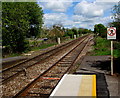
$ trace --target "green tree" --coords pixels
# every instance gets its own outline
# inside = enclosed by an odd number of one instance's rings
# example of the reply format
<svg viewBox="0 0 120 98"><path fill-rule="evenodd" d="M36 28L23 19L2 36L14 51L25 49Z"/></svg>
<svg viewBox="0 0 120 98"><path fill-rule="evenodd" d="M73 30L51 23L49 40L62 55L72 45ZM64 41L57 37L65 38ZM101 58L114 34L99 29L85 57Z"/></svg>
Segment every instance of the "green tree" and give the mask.
<svg viewBox="0 0 120 98"><path fill-rule="evenodd" d="M41 20L42 16L42 15L40 17L38 13L42 10L38 11L36 5L35 1L34 3L24 2L3 2L2 5L2 38L3 46L5 46L9 53L10 52L21 52L28 48L28 43L29 42L25 41L26 37L26 35L30 35L31 37L30 32L34 31L34 34L37 35L38 31L32 30L31 31L31 27L33 24L35 28L41 27L41 26L37 21ZM35 12L35 14L33 14L34 12L30 12L32 11L36 11ZM43 13L39 13L41 14ZM33 15L32 17L32 13Z"/></svg>
<svg viewBox="0 0 120 98"><path fill-rule="evenodd" d="M27 13L27 9L23 5L22 3L21 3L6 2L2 3L2 35L3 45L6 46L6 50L9 50L9 52L13 52L22 51L26 48L25 35L29 28L29 23L28 18L29 18L27 14L25 13Z"/></svg>
<svg viewBox="0 0 120 98"><path fill-rule="evenodd" d="M107 30L105 26L102 24L96 24L94 27L94 33L99 35L100 36L105 38L107 34L106 35Z"/></svg>
<svg viewBox="0 0 120 98"><path fill-rule="evenodd" d="M64 34L65 33L63 29L62 30L62 25L58 24L54 24L56 25L53 25L52 29L50 30L49 35L51 37L57 37L55 38L59 37L62 37Z"/></svg>
<svg viewBox="0 0 120 98"><path fill-rule="evenodd" d="M114 18L116 22L120 22L120 2L119 0L118 4L116 4L113 8L113 12Z"/></svg>
<svg viewBox="0 0 120 98"><path fill-rule="evenodd" d="M71 29L75 36L76 35L77 37L78 32L77 27L76 29L75 27Z"/></svg>
<svg viewBox="0 0 120 98"><path fill-rule="evenodd" d="M118 41L120 41L120 2L118 2L118 4L113 7L113 11L114 19L116 19L112 22L108 24L111 25L109 26L116 27L116 33L117 37L116 35Z"/></svg>
<svg viewBox="0 0 120 98"><path fill-rule="evenodd" d="M83 28L79 28L78 32L79 34L83 34L84 30Z"/></svg>
<svg viewBox="0 0 120 98"><path fill-rule="evenodd" d="M74 32L72 30L68 30L68 35L72 38L73 38Z"/></svg>
<svg viewBox="0 0 120 98"><path fill-rule="evenodd" d="M41 7L39 7L39 5L34 2L29 2L27 3L26 4L26 9L28 10L27 15L28 13L29 19L30 27L27 33L27 37L35 36L35 37L39 36L42 30L42 27L41 29L43 22L43 18L42 20L43 15L43 11Z"/></svg>
<svg viewBox="0 0 120 98"><path fill-rule="evenodd" d="M85 34L89 33L89 30L88 29L84 29L83 32L83 34Z"/></svg>

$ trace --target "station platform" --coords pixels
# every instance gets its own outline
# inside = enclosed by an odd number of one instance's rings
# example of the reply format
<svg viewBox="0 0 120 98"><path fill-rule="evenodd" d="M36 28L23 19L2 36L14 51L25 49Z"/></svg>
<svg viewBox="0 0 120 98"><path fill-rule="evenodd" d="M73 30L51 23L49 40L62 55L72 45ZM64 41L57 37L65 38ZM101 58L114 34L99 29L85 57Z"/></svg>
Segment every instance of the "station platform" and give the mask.
<svg viewBox="0 0 120 98"><path fill-rule="evenodd" d="M56 87L51 94L50 97L51 98L55 96L96 96L96 75L77 75L69 74L65 74L60 81Z"/></svg>

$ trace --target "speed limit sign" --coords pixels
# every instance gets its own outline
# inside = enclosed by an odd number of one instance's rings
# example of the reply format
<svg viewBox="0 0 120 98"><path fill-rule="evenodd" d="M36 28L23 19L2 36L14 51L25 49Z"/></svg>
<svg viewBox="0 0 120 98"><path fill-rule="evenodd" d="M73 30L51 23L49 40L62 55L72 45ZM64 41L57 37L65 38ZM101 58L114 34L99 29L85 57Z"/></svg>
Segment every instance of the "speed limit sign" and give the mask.
<svg viewBox="0 0 120 98"><path fill-rule="evenodd" d="M116 39L116 27L109 27L111 28L107 28L107 39Z"/></svg>

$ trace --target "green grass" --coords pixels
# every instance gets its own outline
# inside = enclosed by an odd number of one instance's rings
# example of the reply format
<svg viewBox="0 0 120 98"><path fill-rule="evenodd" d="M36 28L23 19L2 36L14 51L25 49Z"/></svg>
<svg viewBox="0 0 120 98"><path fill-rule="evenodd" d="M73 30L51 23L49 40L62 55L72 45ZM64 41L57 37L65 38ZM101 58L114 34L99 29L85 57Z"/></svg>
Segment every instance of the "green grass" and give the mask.
<svg viewBox="0 0 120 98"><path fill-rule="evenodd" d="M104 39L106 38L97 37L95 40L96 45L95 43L94 48L94 50L92 55L96 56L101 55L111 55L111 47L110 40ZM119 48L120 43L118 43L114 42L114 46L116 46L116 47L113 52L113 54L115 58L120 57L120 48L119 50L120 46Z"/></svg>
<svg viewBox="0 0 120 98"><path fill-rule="evenodd" d="M20 53L12 53L8 55L5 57L5 58L18 56L22 56L21 55Z"/></svg>
<svg viewBox="0 0 120 98"><path fill-rule="evenodd" d="M57 44L53 43L50 43L52 44L43 44L39 47L35 47L31 49L33 51L41 49L44 49L50 47Z"/></svg>
<svg viewBox="0 0 120 98"><path fill-rule="evenodd" d="M95 40L96 45L95 43L94 47L94 51L93 55L97 56L98 55L110 55L111 51L110 53L110 41L102 38L101 37L97 37Z"/></svg>
<svg viewBox="0 0 120 98"><path fill-rule="evenodd" d="M119 49L115 49L113 52L114 54L115 59L116 58L120 57L120 50Z"/></svg>
<svg viewBox="0 0 120 98"><path fill-rule="evenodd" d="M37 41L29 41L29 42L30 45L34 45L36 43L41 43L43 41L41 40Z"/></svg>
<svg viewBox="0 0 120 98"><path fill-rule="evenodd" d="M50 47L57 44L53 43L50 43L52 44L43 44L39 47L34 47L30 49L32 50L27 50L23 52L24 53L28 53L30 51L36 51L42 49L44 49ZM22 53L17 53L12 53L10 54L5 56L4 58L10 57L21 56L22 56Z"/></svg>
<svg viewBox="0 0 120 98"><path fill-rule="evenodd" d="M29 42L29 46L34 46L32 47L31 47L27 50L26 50L21 53L13 53L9 54L11 53L5 55L3 58L11 57L20 56L24 54L25 53L29 53L31 51L36 51L42 49L44 49L50 47L54 45L57 45L57 43L44 43L43 44L41 40L37 41L31 40ZM60 42L65 42L70 40L74 40L70 38L67 38L69 39L66 39L63 41ZM39 47L34 47L36 43L37 45L38 43L42 43Z"/></svg>

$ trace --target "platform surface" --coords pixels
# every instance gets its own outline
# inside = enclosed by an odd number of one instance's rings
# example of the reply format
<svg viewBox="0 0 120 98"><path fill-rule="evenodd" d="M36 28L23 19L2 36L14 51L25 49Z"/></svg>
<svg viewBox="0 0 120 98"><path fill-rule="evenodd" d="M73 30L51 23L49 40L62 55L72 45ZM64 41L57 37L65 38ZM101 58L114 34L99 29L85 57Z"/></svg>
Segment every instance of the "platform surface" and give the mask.
<svg viewBox="0 0 120 98"><path fill-rule="evenodd" d="M96 96L96 75L79 75L65 74L56 87L53 91L51 95L50 96L50 97L55 96Z"/></svg>

